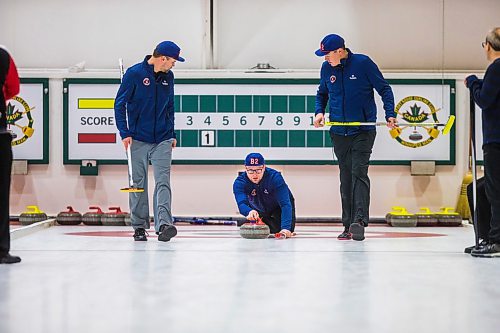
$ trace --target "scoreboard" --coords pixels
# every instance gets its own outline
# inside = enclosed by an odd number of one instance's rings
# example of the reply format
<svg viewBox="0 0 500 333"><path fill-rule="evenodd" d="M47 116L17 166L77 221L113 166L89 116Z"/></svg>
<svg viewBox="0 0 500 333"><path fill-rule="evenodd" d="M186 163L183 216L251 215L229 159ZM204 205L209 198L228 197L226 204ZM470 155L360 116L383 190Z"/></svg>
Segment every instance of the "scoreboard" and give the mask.
<svg viewBox="0 0 500 333"><path fill-rule="evenodd" d="M244 78L240 79L175 79L175 123L178 145L173 154L173 164L241 164L244 156L250 152L261 152L270 164L335 164L328 128L314 128L312 122L314 118L316 92L319 79L263 79ZM64 148L65 164L79 163L83 160L97 160L101 163L126 163L126 158L114 120L114 99L120 81L111 79L66 79L64 83L64 118L65 128ZM439 164L455 164L455 132L454 127L449 135L435 134L432 128L424 128L404 126L401 135L395 139L386 127L377 127L377 136L372 156L372 164L408 164L413 160L432 160ZM389 80L394 92L399 121L402 125L411 117L427 122L446 122L448 115L455 115L455 80ZM375 92L379 121L385 120L381 100Z"/></svg>

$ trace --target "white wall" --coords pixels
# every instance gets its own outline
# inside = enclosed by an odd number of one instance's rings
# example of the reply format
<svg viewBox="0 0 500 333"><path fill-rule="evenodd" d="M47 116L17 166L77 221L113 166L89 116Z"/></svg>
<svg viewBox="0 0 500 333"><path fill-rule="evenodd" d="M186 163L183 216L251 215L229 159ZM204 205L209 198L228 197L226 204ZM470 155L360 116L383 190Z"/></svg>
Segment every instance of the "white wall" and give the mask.
<svg viewBox="0 0 500 333"><path fill-rule="evenodd" d="M0 22L0 43L8 47L15 57L19 68L66 68L82 61L86 61L86 68L100 69L105 68L115 68L119 57L124 58L124 62L129 64L138 62L146 54L150 54L156 45L163 40L173 40L180 46L182 55L188 60L183 68L202 68L205 45L205 0L183 0L182 2L161 0L107 0L103 1L97 0L74 1L60 0L26 0L20 1L0 0L0 11L2 18Z"/></svg>
<svg viewBox="0 0 500 333"><path fill-rule="evenodd" d="M499 25L500 0L421 0L417 1L385 0L370 1L354 0L270 0L217 0L218 6L217 27L217 46L218 64L220 68L250 68L258 62L268 62L276 68L317 68L319 62L313 52L317 49L322 38L329 33L337 33L344 37L347 46L354 52L369 54L382 69L441 70L481 69L485 66L480 45L489 29ZM441 61L444 54L444 67Z"/></svg>
<svg viewBox="0 0 500 333"><path fill-rule="evenodd" d="M79 167L62 165L62 78L71 74L48 69L66 68L84 59L87 67L107 71L89 71L72 77L116 77L116 59L122 56L128 65L137 62L161 40L170 39L179 43L188 62L177 65L176 77L194 75L181 70L205 68L208 58L205 20L207 16L207 0L145 0L141 2L129 0L96 1L30 0L16 1L0 0L0 43L10 48L20 69L24 77L50 77L50 165L30 165L28 176L13 176L11 213L19 214L26 205L37 204L52 215L70 204L82 212L90 205L128 207L127 196L117 191L127 183L125 166L100 166L99 177L79 177ZM265 60L280 68L308 68L318 72L321 60L313 54L324 34L335 32L342 34L354 51L370 54L382 68L404 70L403 74L386 73L389 78L430 77L413 73L417 70L442 70L442 0L403 1L399 0L362 1L358 0L252 0L216 0L216 60L219 67L226 69L245 69ZM413 212L423 205L436 209L443 205L454 206L459 194L460 186L467 164L468 94L461 84L464 74L450 74L445 77L457 79L457 166L437 166L437 175L433 177L411 177L408 166L371 166L370 171L372 182L372 216L383 216L394 205L403 205ZM456 70L483 70L486 65L480 44L489 28L499 24L500 0L446 0L444 4L445 68ZM172 173L174 215L234 215L236 210L231 191L231 185L239 166L187 166L175 165ZM283 172L296 198L298 216L340 216L338 166L276 166Z"/></svg>
<svg viewBox="0 0 500 333"><path fill-rule="evenodd" d="M319 59L313 54L323 36L329 33L338 33L345 37L347 44L355 52L370 54L383 69L414 70L442 70L482 69L485 65L480 44L490 27L499 25L500 1L496 0L381 0L373 1L351 0L215 0L215 50L217 68L245 69L264 61L280 68L303 68L314 69L319 66ZM177 41L188 61L181 66L185 69L204 69L209 58L206 46L208 42L206 22L208 18L208 0L185 0L181 2L172 0L92 0L78 1L56 0L0 0L0 43L9 47L21 68L66 68L85 59L87 68L100 69L115 68L117 58L122 57L126 63L136 63L160 41L167 39Z"/></svg>

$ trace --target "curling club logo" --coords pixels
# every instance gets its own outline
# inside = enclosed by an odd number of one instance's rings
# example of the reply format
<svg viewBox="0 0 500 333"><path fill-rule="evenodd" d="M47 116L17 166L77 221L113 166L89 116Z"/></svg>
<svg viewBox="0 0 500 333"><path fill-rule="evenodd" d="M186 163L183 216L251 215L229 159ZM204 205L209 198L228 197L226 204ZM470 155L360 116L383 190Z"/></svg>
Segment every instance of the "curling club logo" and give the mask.
<svg viewBox="0 0 500 333"><path fill-rule="evenodd" d="M395 111L398 116L401 116L403 121L398 122L398 127L390 130L390 136L404 146L411 148L416 148L426 146L439 136L439 132L438 127L432 125L420 127L408 125L404 123L433 123L431 122L439 123L437 116L437 112L441 109L436 109L432 103L426 98L419 96L408 96L399 101L395 108Z"/></svg>
<svg viewBox="0 0 500 333"><path fill-rule="evenodd" d="M34 129L33 125L34 121L31 112L35 107L30 107L26 101L18 96L16 96L11 99L7 105L7 125L9 130L11 130L15 137L12 141L12 146L20 145L25 142L34 135Z"/></svg>
<svg viewBox="0 0 500 333"><path fill-rule="evenodd" d="M333 83L336 81L336 78L333 74L330 78L330 82Z"/></svg>
<svg viewBox="0 0 500 333"><path fill-rule="evenodd" d="M143 79L143 83L145 86L149 86L150 85L150 81L149 78L145 78Z"/></svg>

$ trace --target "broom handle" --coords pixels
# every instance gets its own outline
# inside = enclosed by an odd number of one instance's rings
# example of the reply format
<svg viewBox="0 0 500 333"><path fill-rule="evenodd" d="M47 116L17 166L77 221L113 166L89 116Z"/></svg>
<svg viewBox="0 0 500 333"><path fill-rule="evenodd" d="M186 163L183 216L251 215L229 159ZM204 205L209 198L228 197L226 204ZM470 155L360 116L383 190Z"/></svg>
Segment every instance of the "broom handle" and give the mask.
<svg viewBox="0 0 500 333"><path fill-rule="evenodd" d="M476 162L476 152L475 119L475 104L472 93L470 95L470 127L471 149L471 162L472 170L473 192L473 223L475 235L475 247L478 248L479 244L478 224L477 207L477 185Z"/></svg>
<svg viewBox="0 0 500 333"><path fill-rule="evenodd" d="M129 179L129 183L130 189L134 187L132 175L132 170L131 151L130 144L129 144L126 151L127 155L128 173ZM118 59L119 64L120 80L120 82L122 82L124 73L124 70L123 59L121 58Z"/></svg>

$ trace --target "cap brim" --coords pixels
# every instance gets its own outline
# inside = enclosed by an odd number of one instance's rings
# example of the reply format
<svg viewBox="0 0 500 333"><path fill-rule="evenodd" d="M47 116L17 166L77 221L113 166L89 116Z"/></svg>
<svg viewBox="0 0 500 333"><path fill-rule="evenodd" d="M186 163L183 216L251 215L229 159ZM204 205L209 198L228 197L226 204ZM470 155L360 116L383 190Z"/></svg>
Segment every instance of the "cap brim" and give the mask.
<svg viewBox="0 0 500 333"><path fill-rule="evenodd" d="M185 59L179 56L176 60L180 62L184 62L185 60Z"/></svg>
<svg viewBox="0 0 500 333"><path fill-rule="evenodd" d="M329 52L325 52L320 49L319 49L315 51L315 54L320 57L321 57L327 54Z"/></svg>

